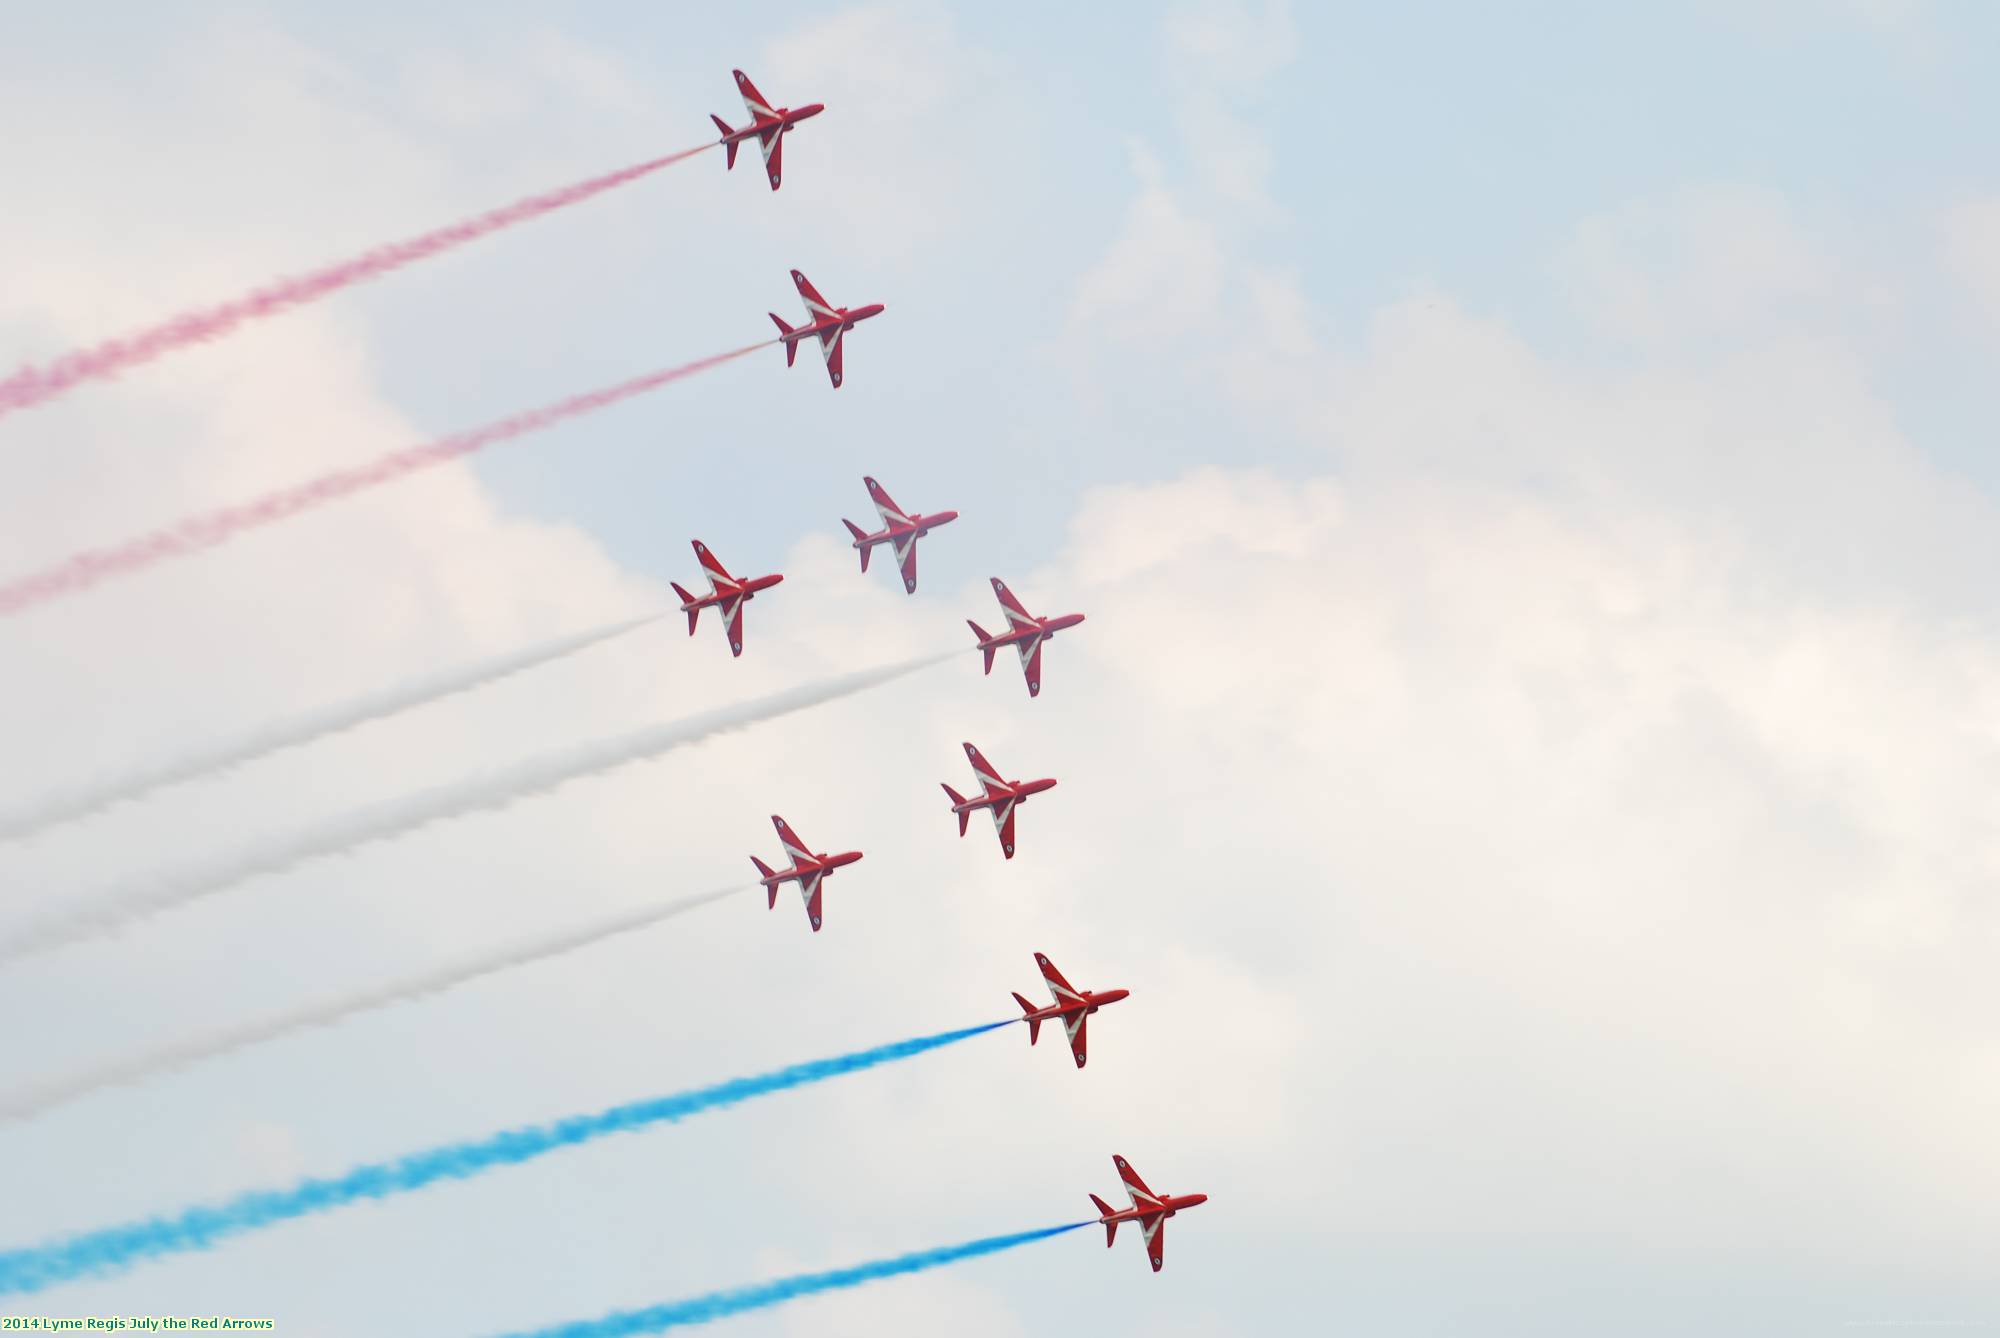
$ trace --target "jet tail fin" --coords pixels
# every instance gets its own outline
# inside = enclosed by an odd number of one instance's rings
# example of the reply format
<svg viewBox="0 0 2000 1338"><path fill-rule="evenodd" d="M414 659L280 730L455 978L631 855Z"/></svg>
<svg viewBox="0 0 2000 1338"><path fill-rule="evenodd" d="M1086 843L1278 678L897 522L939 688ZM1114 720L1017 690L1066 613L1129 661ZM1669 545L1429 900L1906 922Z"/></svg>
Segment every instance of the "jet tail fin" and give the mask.
<svg viewBox="0 0 2000 1338"><path fill-rule="evenodd" d="M962 838L966 834L969 815L969 811L963 807L967 801L947 784L940 784L952 801L958 816L959 834Z"/></svg>
<svg viewBox="0 0 2000 1338"><path fill-rule="evenodd" d="M1109 1204L1095 1194L1091 1194L1090 1199L1098 1210L1101 1218L1110 1216L1113 1210ZM1115 1234L1118 1223L1114 1221L1104 1222L1107 1232L1107 1248L1115 1242Z"/></svg>
<svg viewBox="0 0 2000 1338"><path fill-rule="evenodd" d="M670 582L671 587L682 602L684 610L687 614L689 632L692 636L696 629L700 608L696 607L687 607L695 603L695 596L677 583Z"/></svg>
<svg viewBox="0 0 2000 1338"><path fill-rule="evenodd" d="M711 114L711 119L723 135L726 154L726 170L732 169L740 141L730 138L735 133L732 128L717 115Z"/></svg>
<svg viewBox="0 0 2000 1338"><path fill-rule="evenodd" d="M1035 1044L1038 1038L1039 1027L1041 1019L1032 1015L1037 1011L1032 1003L1016 992L1012 996L1021 1007L1027 1018L1031 1046Z"/></svg>
<svg viewBox="0 0 2000 1338"><path fill-rule="evenodd" d="M775 871L754 855L750 857L757 869L766 888L768 896L767 908L774 909L777 895L777 886L775 882Z"/></svg>
<svg viewBox="0 0 2000 1338"><path fill-rule="evenodd" d="M995 648L981 645L984 655L984 671L990 674L994 662ZM989 635L975 622L967 620L969 628L973 631L976 637L982 643L990 640Z"/></svg>
<svg viewBox="0 0 2000 1338"><path fill-rule="evenodd" d="M859 544L860 564L862 572L867 572L872 548L859 543L869 537L867 532L853 522L843 518L843 524Z"/></svg>
<svg viewBox="0 0 2000 1338"><path fill-rule="evenodd" d="M798 341L788 337L795 333L794 328L775 313L768 313L781 333L781 338L786 338L786 352L788 368L794 365L798 345Z"/></svg>

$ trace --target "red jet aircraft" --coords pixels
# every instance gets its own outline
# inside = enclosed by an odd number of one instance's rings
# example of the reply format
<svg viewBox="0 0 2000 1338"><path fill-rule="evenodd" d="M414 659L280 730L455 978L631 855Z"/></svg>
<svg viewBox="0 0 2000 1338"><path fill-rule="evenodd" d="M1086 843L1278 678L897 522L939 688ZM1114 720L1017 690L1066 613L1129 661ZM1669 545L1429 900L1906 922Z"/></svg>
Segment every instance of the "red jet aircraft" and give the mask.
<svg viewBox="0 0 2000 1338"><path fill-rule="evenodd" d="M807 309L808 324L797 327L790 326L774 312L769 314L781 332L781 339L786 349L788 367L792 366L800 341L810 337L818 339L832 385L836 390L842 383L842 345L845 332L861 321L879 314L886 308L879 303L853 309L832 307L799 271L795 269L790 273Z"/></svg>
<svg viewBox="0 0 2000 1338"><path fill-rule="evenodd" d="M733 656L740 656L742 649L742 607L758 592L779 584L784 579L780 573L746 579L732 577L700 540L693 540L693 548L711 587L709 595L697 597L676 583L669 583L682 601L681 608L687 614L690 637L694 634L701 609L718 605Z"/></svg>
<svg viewBox="0 0 2000 1338"><path fill-rule="evenodd" d="M852 851L834 855L812 853L779 815L771 815L778 836L792 863L788 870L774 870L753 854L752 861L768 894L768 908L774 909L779 885L789 881L797 881L813 931L818 933L822 924L821 883L833 870L860 860L863 852Z"/></svg>
<svg viewBox="0 0 2000 1338"><path fill-rule="evenodd" d="M1123 1158L1114 1154L1114 1162L1132 1203L1131 1209L1115 1211L1104 1200L1093 1194L1089 1196L1100 1213L1099 1221L1107 1227L1107 1248L1114 1242L1117 1224L1126 1221L1138 1221L1144 1234L1153 1271L1158 1272L1163 1264L1163 1223L1179 1211L1206 1203L1207 1195L1162 1196L1152 1192Z"/></svg>
<svg viewBox="0 0 2000 1338"><path fill-rule="evenodd" d="M965 836L970 813L983 808L990 811L1006 858L1011 859L1014 853L1014 815L1016 807L1030 796L1052 788L1058 783L1053 779L1040 779L1032 781L1003 780L972 743L966 742L962 745L984 791L981 797L968 800L944 783L942 787L952 801L961 837Z"/></svg>
<svg viewBox="0 0 2000 1338"><path fill-rule="evenodd" d="M1128 998L1129 991L1121 989L1100 992L1080 991L1071 986L1045 955L1036 952L1035 957L1054 1001L1052 1006L1038 1009L1017 992L1012 996L1024 1011L1032 1045L1036 1042L1040 1024L1046 1020L1059 1020L1066 1031L1076 1066L1080 1069L1086 1065L1087 1051L1086 1020L1101 1007Z"/></svg>
<svg viewBox="0 0 2000 1338"><path fill-rule="evenodd" d="M934 528L955 520L959 513L947 511L928 515L904 512L873 477L863 477L884 527L880 532L870 533L844 518L843 523L854 537L852 546L860 552L861 571L867 572L871 550L882 542L892 544L907 593L914 593L917 581L916 542Z"/></svg>
<svg viewBox="0 0 2000 1338"><path fill-rule="evenodd" d="M1030 697L1038 696L1041 677L1041 647L1053 634L1084 622L1085 615L1078 613L1040 620L1028 613L1001 580L992 577L991 584L1009 622L1009 631L998 635L990 635L970 619L967 624L975 634L985 659L985 672L990 674L996 649L1011 645L1019 654Z"/></svg>
<svg viewBox="0 0 2000 1338"><path fill-rule="evenodd" d="M743 140L753 136L757 138L764 157L771 189L775 192L780 186L782 170L782 141L784 133L799 122L819 114L824 106L817 103L797 108L773 108L741 70L734 70L733 74L752 124L741 130L733 129L717 115L710 116L724 136L719 142L726 146L727 170L733 168L738 147Z"/></svg>

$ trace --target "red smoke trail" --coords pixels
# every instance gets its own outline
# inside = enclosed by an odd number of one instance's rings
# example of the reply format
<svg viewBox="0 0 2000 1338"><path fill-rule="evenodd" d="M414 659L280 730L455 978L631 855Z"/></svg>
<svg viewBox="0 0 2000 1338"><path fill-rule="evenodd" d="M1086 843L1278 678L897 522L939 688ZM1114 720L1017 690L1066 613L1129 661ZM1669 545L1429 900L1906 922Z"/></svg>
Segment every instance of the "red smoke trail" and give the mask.
<svg viewBox="0 0 2000 1338"><path fill-rule="evenodd" d="M223 336L245 322L281 312L536 217L578 203L712 148L709 143L522 200L475 218L365 253L361 256L297 278L284 280L219 307L185 314L138 333L65 355L45 368L26 367L0 383L0 416L57 397L84 381L108 377L186 345Z"/></svg>
<svg viewBox="0 0 2000 1338"><path fill-rule="evenodd" d="M10 616L39 603L223 543L236 535L394 480L412 472L467 456L489 446L601 409L779 342L775 338L576 396L428 444L388 454L358 468L333 471L307 483L268 494L252 502L194 517L150 535L108 548L83 551L39 573L0 586L0 616Z"/></svg>

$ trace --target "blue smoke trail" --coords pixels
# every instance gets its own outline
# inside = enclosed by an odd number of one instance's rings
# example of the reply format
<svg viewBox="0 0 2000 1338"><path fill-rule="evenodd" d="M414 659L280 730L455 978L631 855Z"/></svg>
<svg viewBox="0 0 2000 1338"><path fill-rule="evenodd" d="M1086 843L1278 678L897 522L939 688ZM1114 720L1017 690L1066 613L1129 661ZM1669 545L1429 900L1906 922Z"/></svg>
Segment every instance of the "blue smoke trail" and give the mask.
<svg viewBox="0 0 2000 1338"><path fill-rule="evenodd" d="M512 1335L508 1338L610 1338L658 1332L670 1328L701 1324L822 1292L858 1286L874 1280L928 1270L960 1260L998 1252L1094 1224L1086 1221L921 1251L842 1269L799 1275L638 1310L618 1312L592 1320L579 1321Z"/></svg>
<svg viewBox="0 0 2000 1338"><path fill-rule="evenodd" d="M0 1253L0 1294L31 1292L82 1276L104 1274L149 1258L210 1248L224 1239L368 1198L378 1199L419 1189L442 1180L468 1178L496 1167L521 1163L610 1134L643 1128L922 1054L1011 1024L1012 1019L897 1042L724 1083L424 1151L394 1162L365 1165L337 1177L309 1179L285 1190L251 1192L218 1205L193 1207L175 1215L94 1231L51 1243Z"/></svg>

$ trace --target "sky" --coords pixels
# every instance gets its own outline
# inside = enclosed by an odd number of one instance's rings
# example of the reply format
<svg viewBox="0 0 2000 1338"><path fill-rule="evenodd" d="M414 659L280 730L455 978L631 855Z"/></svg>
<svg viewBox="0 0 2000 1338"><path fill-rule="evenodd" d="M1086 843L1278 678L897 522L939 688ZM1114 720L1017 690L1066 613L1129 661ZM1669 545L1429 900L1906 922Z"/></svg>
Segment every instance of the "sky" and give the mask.
<svg viewBox="0 0 2000 1338"><path fill-rule="evenodd" d="M7 1088L745 876L780 812L816 847L868 852L827 884L824 932L752 892L617 941L0 1126L2 1248L526 1124L1008 1015L1044 951L1078 984L1133 992L1094 1020L1088 1069L1011 1027L917 1059L16 1300L0 1314L269 1314L291 1335L497 1333L1084 1216L1122 1153L1159 1189L1211 1198L1171 1223L1164 1272L1086 1233L725 1322L738 1334L1256 1333L1762 1335L2000 1329L2000 976L2000 632L1989 574L2000 566L2000 107L1988 71L2000 10L1934 0L1468 5L402 5L358 4L0 6L0 368L12 369L533 193L698 143L741 114L728 71L827 111L788 138L783 190L705 154L586 204L0 421L0 570L8 573L571 394L767 337L799 267L836 303L888 306L848 338L844 386L769 349L628 404L0 623L0 805L8 809L287 717L670 605L701 538L734 570L787 576L748 610L744 656L669 619L544 668L0 849L0 927L523 758L936 650L967 653L893 685L237 888L113 935L0 967ZM870 520L865 474L912 508L963 513L923 543L919 592L857 565L839 519ZM967 739L1010 775L1061 780L1020 812L1017 858L956 830L938 782L964 789ZM982 678L964 620L993 625L995 575L1037 612L1089 615L1049 646L1038 700L1005 661Z"/></svg>

